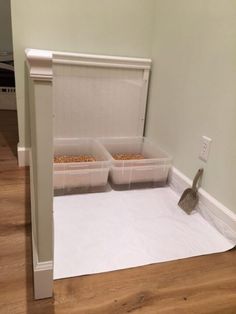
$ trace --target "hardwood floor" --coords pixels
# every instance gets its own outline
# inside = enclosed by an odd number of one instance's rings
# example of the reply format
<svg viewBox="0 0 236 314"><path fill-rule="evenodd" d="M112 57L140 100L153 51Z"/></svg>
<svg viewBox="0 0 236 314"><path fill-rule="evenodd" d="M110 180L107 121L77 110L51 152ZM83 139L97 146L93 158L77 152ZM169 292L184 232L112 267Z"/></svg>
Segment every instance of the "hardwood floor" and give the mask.
<svg viewBox="0 0 236 314"><path fill-rule="evenodd" d="M9 111L0 111L0 261L0 314L54 314L117 314L126 313L159 314L174 313L189 314L193 313L236 314L236 249L225 253L188 259L102 274L74 278L55 281L54 288L54 298L45 300L33 301L31 259L30 217L29 210L29 174L28 169L18 169L16 155L17 134L16 119L16 113Z"/></svg>

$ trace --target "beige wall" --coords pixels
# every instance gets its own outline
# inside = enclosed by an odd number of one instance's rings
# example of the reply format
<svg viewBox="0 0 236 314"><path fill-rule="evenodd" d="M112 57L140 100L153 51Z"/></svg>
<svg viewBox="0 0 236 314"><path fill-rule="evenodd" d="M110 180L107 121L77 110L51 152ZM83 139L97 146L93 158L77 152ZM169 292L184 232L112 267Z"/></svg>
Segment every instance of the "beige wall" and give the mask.
<svg viewBox="0 0 236 314"><path fill-rule="evenodd" d="M12 38L11 19L11 15L10 0L3 0L1 1L0 2L0 52L3 51L12 51Z"/></svg>
<svg viewBox="0 0 236 314"><path fill-rule="evenodd" d="M156 19L154 31L152 58L154 62L150 95L146 134L151 137L174 156L174 165L189 177L193 177L197 168L203 166L205 170L203 186L207 191L232 210L236 212L236 87L236 0L157 0L156 5ZM209 159L206 165L198 159L200 147L200 139L203 134L213 139Z"/></svg>
<svg viewBox="0 0 236 314"><path fill-rule="evenodd" d="M24 48L34 48L64 51L69 51L91 53L112 54L128 56L140 56L149 57L151 49L151 37L154 0L121 0L117 1L105 0L43 0L39 1L33 0L11 0L12 12L12 20L16 75L17 102L18 114L20 146L29 146L29 110L25 102L24 61Z"/></svg>

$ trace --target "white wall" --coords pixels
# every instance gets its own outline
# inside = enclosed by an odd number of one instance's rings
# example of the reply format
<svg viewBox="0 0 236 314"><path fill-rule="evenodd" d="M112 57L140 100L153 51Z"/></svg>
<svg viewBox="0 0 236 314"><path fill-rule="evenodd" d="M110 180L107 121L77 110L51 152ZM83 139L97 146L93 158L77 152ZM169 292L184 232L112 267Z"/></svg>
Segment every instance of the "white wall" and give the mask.
<svg viewBox="0 0 236 314"><path fill-rule="evenodd" d="M203 186L207 191L232 210L236 212L236 127L236 0L157 0L156 5L156 14L153 41L152 57L154 62L153 67L146 134L152 138L173 155L175 166L189 177L193 177L198 167L204 167L205 171ZM200 140L202 135L206 135L213 139L208 164L201 162L198 158L200 147Z"/></svg>
<svg viewBox="0 0 236 314"><path fill-rule="evenodd" d="M12 36L11 19L11 15L10 0L1 0L0 3L0 48L0 52L3 51L11 51L13 50L12 45Z"/></svg>
<svg viewBox="0 0 236 314"><path fill-rule="evenodd" d="M27 106L25 95L24 62L25 58L24 53L25 48L34 48L65 51L122 55L129 56L149 57L151 50L151 36L153 17L154 0L80 0L43 0L39 1L33 0L11 0L12 12L12 18L16 76L17 107L18 111L19 135L21 146L29 146L29 110Z"/></svg>

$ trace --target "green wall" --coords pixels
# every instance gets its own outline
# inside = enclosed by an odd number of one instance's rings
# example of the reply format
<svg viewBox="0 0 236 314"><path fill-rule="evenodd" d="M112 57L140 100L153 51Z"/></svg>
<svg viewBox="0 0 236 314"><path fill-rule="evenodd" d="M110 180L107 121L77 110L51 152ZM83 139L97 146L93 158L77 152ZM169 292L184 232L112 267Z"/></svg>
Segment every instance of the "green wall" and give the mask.
<svg viewBox="0 0 236 314"><path fill-rule="evenodd" d="M16 75L17 104L19 128L20 146L29 146L29 111L25 98L24 59L25 61L24 48L31 48L101 54L146 57L150 57L151 47L151 38L153 21L154 5L153 0L54 0L43 0L39 1L33 0L11 0L12 14L12 22Z"/></svg>
<svg viewBox="0 0 236 314"><path fill-rule="evenodd" d="M12 22L16 72L17 104L21 146L29 146L28 109L25 102L24 61L24 51L26 47L43 49L147 57L152 57L153 64L146 130L146 134L174 156L174 165L187 176L192 177L198 167L204 166L205 172L203 187L221 202L236 212L236 185L235 181L236 173L236 122L236 0L117 0L52 0L48 1L24 0L12 0ZM198 158L202 134L213 139L208 164L201 162Z"/></svg>
<svg viewBox="0 0 236 314"><path fill-rule="evenodd" d="M157 0L156 5L156 16L154 30L152 55L153 61L153 70L150 94L146 134L152 138L173 155L174 159L174 165L187 176L193 177L198 167L204 167L205 171L203 183L204 189L229 208L236 212L236 115L236 0L231 0ZM200 142L202 134L212 138L211 148L208 163L201 162L198 157L200 149Z"/></svg>

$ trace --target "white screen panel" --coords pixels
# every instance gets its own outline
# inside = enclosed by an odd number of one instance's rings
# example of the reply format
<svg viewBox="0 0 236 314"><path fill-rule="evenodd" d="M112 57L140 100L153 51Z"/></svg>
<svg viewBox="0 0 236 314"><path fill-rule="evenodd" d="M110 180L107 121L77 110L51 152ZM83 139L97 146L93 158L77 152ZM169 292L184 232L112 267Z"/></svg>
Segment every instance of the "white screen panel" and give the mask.
<svg viewBox="0 0 236 314"><path fill-rule="evenodd" d="M144 70L140 69L111 68L90 66L63 64L53 64L53 87L54 109L54 136L58 138L85 137L116 136L139 136L143 135L143 131L145 115L147 87L148 81L144 76Z"/></svg>

